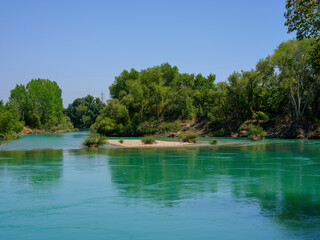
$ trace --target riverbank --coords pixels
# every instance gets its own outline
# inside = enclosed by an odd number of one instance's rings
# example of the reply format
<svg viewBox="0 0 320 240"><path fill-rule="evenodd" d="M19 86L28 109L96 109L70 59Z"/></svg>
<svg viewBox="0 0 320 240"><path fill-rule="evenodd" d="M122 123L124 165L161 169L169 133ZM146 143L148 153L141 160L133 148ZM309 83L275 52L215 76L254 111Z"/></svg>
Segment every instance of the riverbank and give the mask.
<svg viewBox="0 0 320 240"><path fill-rule="evenodd" d="M18 135L22 136L31 135L46 134L53 133L53 134L57 133L61 133L76 132L80 130L76 129L58 129L54 130L40 129L32 129L28 127L24 127L24 128L20 134Z"/></svg>
<svg viewBox="0 0 320 240"><path fill-rule="evenodd" d="M250 123L256 126L261 126L266 134L266 138L273 139L320 139L320 124L318 123L303 122L287 121L280 119L274 119L265 121L261 121L249 120L244 122L236 119L228 119L226 120L204 121L199 122L195 121L187 122L183 124L179 124L181 129L183 129L185 131L191 131L195 133L200 137L246 137L247 127ZM182 132L181 131L174 131L168 132L164 134L155 134L154 137L176 137Z"/></svg>

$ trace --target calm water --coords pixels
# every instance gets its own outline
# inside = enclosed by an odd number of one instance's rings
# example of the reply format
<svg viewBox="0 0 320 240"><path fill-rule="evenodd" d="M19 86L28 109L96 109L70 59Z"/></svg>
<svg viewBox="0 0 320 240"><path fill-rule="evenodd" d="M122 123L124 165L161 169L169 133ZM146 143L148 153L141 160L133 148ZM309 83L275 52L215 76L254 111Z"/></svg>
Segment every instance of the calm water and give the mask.
<svg viewBox="0 0 320 240"><path fill-rule="evenodd" d="M234 144L223 146L164 149L125 149L110 147L91 151L80 146L85 133L81 133L29 136L0 145L0 239L149 239L314 239L320 239L320 141L300 141L270 140L259 144L248 143L244 140L235 140ZM220 139L226 141L231 139Z"/></svg>

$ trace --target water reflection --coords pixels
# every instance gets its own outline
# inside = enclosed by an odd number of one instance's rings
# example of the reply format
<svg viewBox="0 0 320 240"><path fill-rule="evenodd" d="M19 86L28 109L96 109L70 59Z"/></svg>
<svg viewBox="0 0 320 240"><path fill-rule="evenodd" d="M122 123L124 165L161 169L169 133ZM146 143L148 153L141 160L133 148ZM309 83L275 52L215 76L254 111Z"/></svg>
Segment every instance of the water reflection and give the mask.
<svg viewBox="0 0 320 240"><path fill-rule="evenodd" d="M0 172L6 173L7 177L9 177L20 184L41 185L49 185L61 179L63 171L63 150L53 150L50 149L46 150L19 151L0 151Z"/></svg>
<svg viewBox="0 0 320 240"><path fill-rule="evenodd" d="M207 193L211 193L213 198L218 195L231 195L235 201L258 202L262 214L272 218L288 227L303 228L307 227L313 229L320 226L320 160L318 159L319 149L311 149L307 152L304 144L298 143L294 146L283 144L272 144L254 145L232 148L225 147L189 149L162 149L109 151L110 159L110 168L114 185L119 189L119 193L128 198L140 198L166 206L174 206L184 199L197 199ZM312 218L312 224L305 220Z"/></svg>
<svg viewBox="0 0 320 240"><path fill-rule="evenodd" d="M223 210L229 211L235 202L244 207L246 212L252 206L257 207L260 217L270 219L291 232L297 232L305 238L314 239L319 238L320 216L320 164L318 143L309 141L281 142L275 143L267 141L259 144L245 143L240 143L230 146L194 147L190 148L160 149L86 149L64 150L0 151L0 181L2 192L9 192L7 199L11 196L16 197L16 201L12 206L4 201L2 204L8 204L13 209L20 205L20 196L29 196L29 201L33 202L33 192L36 197L42 196L43 203L49 205L48 210L53 205L53 209L63 206L67 213L77 202L80 208L73 211L87 209L89 216L93 209L97 215L104 209L106 213L103 217L111 213L114 207L114 217L119 210L124 214L129 208L123 208L122 203L147 205L151 205L157 208L169 209L168 212L173 212L183 207L186 201L195 202L205 199L209 210L216 209L212 206L222 199L226 203ZM17 191L26 186L39 187L43 189L49 189L50 194L40 194L36 191L30 191L29 195L11 190L18 184ZM10 189L4 187L7 182ZM91 218L96 219L96 214ZM207 222L212 218L208 217Z"/></svg>

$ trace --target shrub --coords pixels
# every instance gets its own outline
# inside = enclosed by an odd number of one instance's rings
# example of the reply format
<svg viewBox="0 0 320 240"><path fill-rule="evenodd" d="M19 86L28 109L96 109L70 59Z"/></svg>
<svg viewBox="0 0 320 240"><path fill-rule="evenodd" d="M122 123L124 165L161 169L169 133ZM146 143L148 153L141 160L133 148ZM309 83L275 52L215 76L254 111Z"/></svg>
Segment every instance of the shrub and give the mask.
<svg viewBox="0 0 320 240"><path fill-rule="evenodd" d="M255 112L253 115L253 119L257 120L257 121L261 120L265 120L263 121L269 120L269 116L263 112L261 111L257 111L259 112Z"/></svg>
<svg viewBox="0 0 320 240"><path fill-rule="evenodd" d="M213 132L214 137L215 136L224 136L226 134L226 130L223 128L220 129Z"/></svg>
<svg viewBox="0 0 320 240"><path fill-rule="evenodd" d="M85 140L82 144L88 147L97 147L99 146L107 143L106 138L106 137L100 135L95 133L96 134L90 134Z"/></svg>
<svg viewBox="0 0 320 240"><path fill-rule="evenodd" d="M159 134L166 134L168 132L177 132L179 129L180 128L178 123L174 122L165 122L161 123L158 127L157 132Z"/></svg>
<svg viewBox="0 0 320 240"><path fill-rule="evenodd" d="M20 136L20 134L16 132L12 131L4 134L0 134L0 140L11 140L18 139Z"/></svg>
<svg viewBox="0 0 320 240"><path fill-rule="evenodd" d="M154 134L158 131L159 123L150 121L146 121L141 123L140 123L137 129L139 133L141 133L143 135L150 135Z"/></svg>
<svg viewBox="0 0 320 240"><path fill-rule="evenodd" d="M143 143L146 144L154 144L155 143L155 139L149 136L147 136L141 139L142 144Z"/></svg>
<svg viewBox="0 0 320 240"><path fill-rule="evenodd" d="M218 142L218 140L214 139L208 143L212 144L210 145L216 145Z"/></svg>
<svg viewBox="0 0 320 240"><path fill-rule="evenodd" d="M119 143L121 143L121 145L124 141L122 138L120 141L119 139Z"/></svg>
<svg viewBox="0 0 320 240"><path fill-rule="evenodd" d="M71 132L76 130L73 125L69 117L67 116L63 116L61 120L57 125L53 126L52 126L48 129L46 129L50 132L54 132L56 133L63 132Z"/></svg>
<svg viewBox="0 0 320 240"><path fill-rule="evenodd" d="M259 141L265 138L266 134L263 130L263 128L258 126L253 126L255 125L251 124L248 126L247 137L250 139L255 141Z"/></svg>
<svg viewBox="0 0 320 240"><path fill-rule="evenodd" d="M189 131L188 132L182 133L181 132L178 136L178 138L180 138L182 142L196 143L196 139L198 136L196 133Z"/></svg>

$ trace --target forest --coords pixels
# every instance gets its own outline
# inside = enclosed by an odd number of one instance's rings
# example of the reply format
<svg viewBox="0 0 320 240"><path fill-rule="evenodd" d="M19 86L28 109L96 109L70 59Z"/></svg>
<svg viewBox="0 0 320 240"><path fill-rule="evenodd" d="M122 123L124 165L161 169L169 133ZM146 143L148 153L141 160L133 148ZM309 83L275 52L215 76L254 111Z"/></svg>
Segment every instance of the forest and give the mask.
<svg viewBox="0 0 320 240"><path fill-rule="evenodd" d="M256 68L249 71L232 72L226 81L216 82L216 77L213 73L206 76L200 74L180 73L178 67L166 63L140 70L131 69L122 71L109 88L111 98L105 103L100 100L89 95L85 97L76 99L64 110L63 105L62 92L56 82L45 79L33 79L26 85L17 85L11 92L9 99L6 103L0 101L0 139L10 139L18 137L25 126L32 131L36 129L45 132L73 131L77 129L87 129L108 136L140 136L151 135L174 136L179 132L190 130L198 132L201 136L242 136L242 133L252 129L264 129L268 137L291 138L320 138L319 126L320 114L320 47L319 34L320 30L318 5L317 0L307 5L293 0L288 0L286 4L287 11L285 15L289 32L297 32L297 38L282 42L271 55L257 61Z"/></svg>

